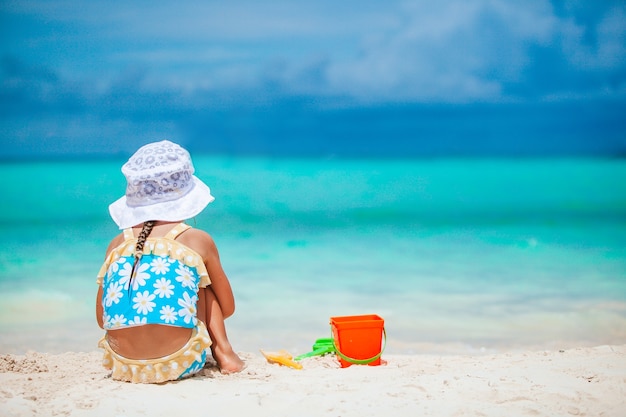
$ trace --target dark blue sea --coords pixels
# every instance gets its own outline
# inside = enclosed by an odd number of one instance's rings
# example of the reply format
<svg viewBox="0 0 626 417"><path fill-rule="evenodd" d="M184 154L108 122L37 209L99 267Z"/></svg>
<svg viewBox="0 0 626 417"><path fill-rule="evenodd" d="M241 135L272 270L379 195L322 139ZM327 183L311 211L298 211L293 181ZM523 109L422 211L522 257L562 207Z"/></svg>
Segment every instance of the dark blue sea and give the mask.
<svg viewBox="0 0 626 417"><path fill-rule="evenodd" d="M216 199L200 216L187 222L212 234L236 295L237 311L226 323L235 350L255 352L259 349L288 349L294 354L307 352L316 338L328 337L330 316L376 313L385 319L388 353L435 353L486 352L534 348L544 349L626 343L626 159L374 159L226 157L194 155L196 174L210 186ZM0 353L22 353L30 349L49 352L92 351L102 333L95 323L95 281L109 241L118 231L108 214L107 206L123 194L125 183L120 170L123 159L81 161L7 162L0 165L0 231L3 243L0 253Z"/></svg>

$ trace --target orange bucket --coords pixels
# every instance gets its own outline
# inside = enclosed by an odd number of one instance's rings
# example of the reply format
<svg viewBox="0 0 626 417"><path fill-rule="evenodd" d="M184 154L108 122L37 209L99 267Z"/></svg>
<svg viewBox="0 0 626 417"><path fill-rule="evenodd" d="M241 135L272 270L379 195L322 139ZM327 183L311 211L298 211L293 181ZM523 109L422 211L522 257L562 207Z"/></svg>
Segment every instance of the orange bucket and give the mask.
<svg viewBox="0 0 626 417"><path fill-rule="evenodd" d="M384 320L377 315L361 315L355 316L330 317L330 322L336 351L340 364L342 368L348 367L354 364L364 364L372 366L380 365L381 361L380 358L384 349L383 340L383 336L386 338L384 327Z"/></svg>

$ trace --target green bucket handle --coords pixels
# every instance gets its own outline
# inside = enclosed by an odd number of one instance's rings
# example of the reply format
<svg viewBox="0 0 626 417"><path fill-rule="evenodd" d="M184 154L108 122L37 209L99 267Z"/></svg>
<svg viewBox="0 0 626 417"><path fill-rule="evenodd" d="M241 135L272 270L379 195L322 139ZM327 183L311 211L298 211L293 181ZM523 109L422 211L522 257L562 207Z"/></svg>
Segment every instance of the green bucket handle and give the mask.
<svg viewBox="0 0 626 417"><path fill-rule="evenodd" d="M382 330L383 332L383 346L378 354L371 358L365 359L357 359L351 358L345 355L340 351L335 342L334 337L332 340L333 344L336 354L340 357L345 361L353 364L362 365L366 365L370 363L375 361L381 357L386 347L387 338L384 326Z"/></svg>

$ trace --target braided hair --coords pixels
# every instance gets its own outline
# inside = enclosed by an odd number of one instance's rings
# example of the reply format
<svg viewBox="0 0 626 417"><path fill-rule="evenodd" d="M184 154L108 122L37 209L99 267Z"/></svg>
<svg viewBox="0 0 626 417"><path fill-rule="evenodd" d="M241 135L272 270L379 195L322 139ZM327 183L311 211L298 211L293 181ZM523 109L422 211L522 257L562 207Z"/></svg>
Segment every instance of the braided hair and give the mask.
<svg viewBox="0 0 626 417"><path fill-rule="evenodd" d="M143 254L143 250L145 243L153 228L155 224L155 221L152 220L144 222L144 223L141 231L138 236L134 254L134 262L131 270L131 274L129 280L129 293L131 292L133 279L136 273L138 264Z"/></svg>

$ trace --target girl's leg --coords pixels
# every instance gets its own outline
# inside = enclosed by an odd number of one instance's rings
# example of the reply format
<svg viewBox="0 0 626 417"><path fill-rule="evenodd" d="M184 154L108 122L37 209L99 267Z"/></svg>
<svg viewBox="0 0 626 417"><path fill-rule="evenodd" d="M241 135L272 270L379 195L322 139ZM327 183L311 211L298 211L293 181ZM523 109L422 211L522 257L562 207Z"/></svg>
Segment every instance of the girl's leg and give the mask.
<svg viewBox="0 0 626 417"><path fill-rule="evenodd" d="M234 351L227 337L223 315L219 304L211 288L207 287L199 290L204 292L204 309L198 309L200 314L204 313L204 317L198 316L205 324L208 330L210 337L213 342L211 348L213 356L217 363L222 373L233 373L241 371L245 366L245 364Z"/></svg>

